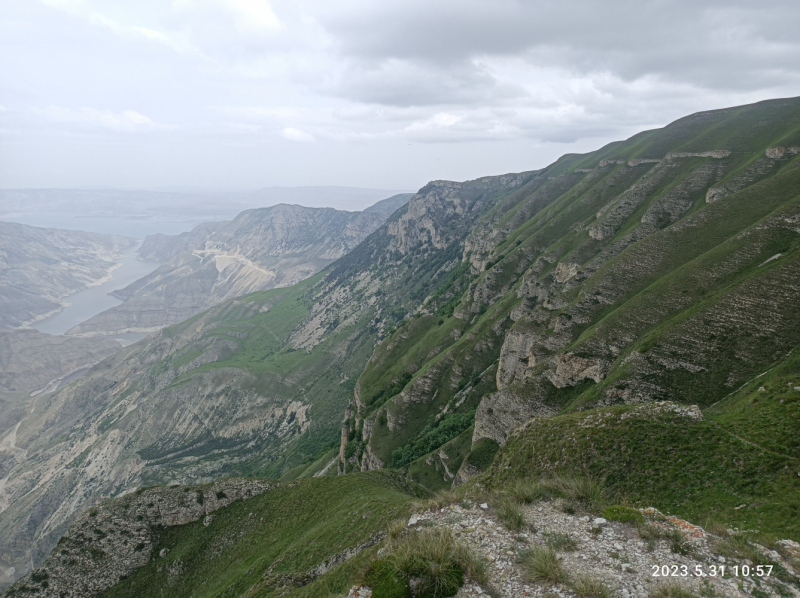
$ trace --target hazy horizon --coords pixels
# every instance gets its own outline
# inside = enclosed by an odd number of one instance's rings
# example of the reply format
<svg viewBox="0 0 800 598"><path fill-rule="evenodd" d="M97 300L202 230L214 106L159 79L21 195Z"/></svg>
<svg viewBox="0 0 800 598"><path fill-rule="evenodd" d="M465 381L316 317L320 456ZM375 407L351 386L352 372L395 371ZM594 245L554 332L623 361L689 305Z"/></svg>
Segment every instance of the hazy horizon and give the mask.
<svg viewBox="0 0 800 598"><path fill-rule="evenodd" d="M0 221L50 228L123 235L143 239L148 235L159 233L173 235L188 231L200 223L231 220L245 210L270 207L280 204L300 205L311 208L331 208L352 212L361 211L382 200L405 191L335 186L300 186L296 187L264 187L256 190L201 192L162 191L112 188L76 188L0 189Z"/></svg>

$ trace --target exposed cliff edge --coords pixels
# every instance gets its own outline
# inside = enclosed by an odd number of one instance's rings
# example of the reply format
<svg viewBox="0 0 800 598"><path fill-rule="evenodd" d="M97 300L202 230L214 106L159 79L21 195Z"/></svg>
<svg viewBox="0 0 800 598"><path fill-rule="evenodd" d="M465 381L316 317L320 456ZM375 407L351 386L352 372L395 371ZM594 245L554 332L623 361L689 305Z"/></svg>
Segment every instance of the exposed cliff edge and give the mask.
<svg viewBox="0 0 800 598"><path fill-rule="evenodd" d="M154 557L153 550L165 528L182 525L204 518L206 526L212 522L212 513L236 501L249 499L269 490L275 485L265 480L224 479L206 486L186 487L175 486L144 489L117 500L102 503L85 512L67 531L42 566L13 585L3 595L7 597L24 597L59 598L65 596L88 598L98 595L149 562Z"/></svg>

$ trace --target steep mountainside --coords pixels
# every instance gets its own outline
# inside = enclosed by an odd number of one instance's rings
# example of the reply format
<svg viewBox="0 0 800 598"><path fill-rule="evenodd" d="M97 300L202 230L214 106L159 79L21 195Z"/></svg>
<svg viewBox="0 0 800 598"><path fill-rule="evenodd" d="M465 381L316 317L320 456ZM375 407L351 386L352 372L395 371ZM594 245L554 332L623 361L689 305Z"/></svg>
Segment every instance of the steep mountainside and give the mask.
<svg viewBox="0 0 800 598"><path fill-rule="evenodd" d="M21 423L15 442L31 456L10 473L0 493L5 508L0 512L0 556L20 574L30 567L30 550L35 563L47 554L77 512L98 499L154 483L209 481L228 474L297 475L322 453L331 453L323 469L336 473L334 449L339 443L341 417L353 393L354 385L380 336L420 305L424 298L446 280L452 290L454 282L446 276L459 265L464 239L478 218L501 197L515 190L536 173L485 178L471 183L431 182L389 219L387 223L326 272L289 287L256 293L228 301L119 352L58 393L37 403L37 410Z"/></svg>
<svg viewBox="0 0 800 598"><path fill-rule="evenodd" d="M438 479L441 486L479 471L463 460L472 448L502 445L511 430L531 418L614 404L672 400L708 407L781 360L800 340L800 101L792 99L697 114L590 154L565 156L517 193L497 203L468 235L463 265L470 287L452 311L425 306L375 351L357 385L352 417L344 427L351 441L343 452L348 468L408 467L413 479ZM449 440L454 444L429 454Z"/></svg>
<svg viewBox="0 0 800 598"><path fill-rule="evenodd" d="M46 392L53 392L62 380L84 368L91 366L120 349L119 343L110 339L93 340L50 335L27 329L0 333L0 437L22 419L32 398ZM4 478L10 469L9 463L15 458L13 451L0 451L0 479Z"/></svg>
<svg viewBox="0 0 800 598"><path fill-rule="evenodd" d="M79 511L99 499L153 483L198 483L233 474L281 476L286 480L390 467L434 489L479 483L499 487L535 473L567 472L601 477L617 495L701 517L715 512L721 519L778 533L781 519L799 504L796 399L800 396L795 349L800 338L800 98L696 114L586 155L567 155L546 169L458 183L439 181L428 184L369 237L321 273L298 284L230 300L116 354L43 403L19 427L15 442L32 456L11 471L0 492L3 565L24 569L41 561Z"/></svg>
<svg viewBox="0 0 800 598"><path fill-rule="evenodd" d="M122 595L151 596L194 596L198 576L206 578L202 584L209 595L284 595L293 588L306 586L333 569L334 584L344 587L361 556L379 541L386 523L407 514L412 497L425 496L425 490L387 472L375 472L359 476L307 480L300 484L258 480L226 479L207 486L150 488L102 504L82 516L63 537L44 568L12 588L6 596L28 597L95 596L124 579L134 584ZM184 546L185 532L191 529L194 537ZM324 580L318 591L331 581ZM154 585L151 575L160 578Z"/></svg>
<svg viewBox="0 0 800 598"><path fill-rule="evenodd" d="M135 245L135 240L131 238L68 230L48 229L0 221L0 330L9 330L29 324L61 309L61 300L73 293L99 281L108 275L123 250Z"/></svg>
<svg viewBox="0 0 800 598"><path fill-rule="evenodd" d="M256 291L292 285L314 274L351 250L383 223L393 210L406 202L410 195L406 194L383 200L364 212L347 212L326 208L310 208L283 204L268 208L245 211L232 221L199 225L190 232L175 236L155 235L147 238L139 251L141 257L167 262L154 272L114 294L125 302L100 314L70 330L68 334L91 335L124 332L152 332L166 325L182 321L224 300Z"/></svg>

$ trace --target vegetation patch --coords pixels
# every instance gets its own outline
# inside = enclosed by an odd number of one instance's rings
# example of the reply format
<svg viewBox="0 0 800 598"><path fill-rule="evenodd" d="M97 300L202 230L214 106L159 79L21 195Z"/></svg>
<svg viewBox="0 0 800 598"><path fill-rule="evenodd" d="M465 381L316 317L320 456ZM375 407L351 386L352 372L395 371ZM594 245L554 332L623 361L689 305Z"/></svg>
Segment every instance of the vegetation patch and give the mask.
<svg viewBox="0 0 800 598"><path fill-rule="evenodd" d="M555 584L567 582L568 576L563 564L557 555L554 549L549 546L545 545L535 547L521 554L521 563L526 573L530 580L542 583Z"/></svg>
<svg viewBox="0 0 800 598"><path fill-rule="evenodd" d="M481 438L475 445L466 458L467 463L476 467L481 471L485 471L492 463L500 447L497 442L490 438Z"/></svg>
<svg viewBox="0 0 800 598"><path fill-rule="evenodd" d="M238 596L245 594L256 597L272 596L278 587L289 596L324 596L345 592L356 581L358 564L364 556L347 559L348 551L366 550L379 539L388 523L407 516L413 501L426 495L425 490L390 472L370 472L343 476L313 478L289 484L279 484L271 490L247 500L238 501L214 512L214 524L205 527L202 521L164 529L153 548L154 556L168 548L167 557L158 557L103 594L105 598L149 596L153 587L169 587L171 595L203 597ZM342 563L320 578L312 572L320 563L338 558ZM170 576L169 569L179 559L184 572L179 576Z"/></svg>
<svg viewBox="0 0 800 598"><path fill-rule="evenodd" d="M431 423L422 430L418 437L404 446L393 451L389 467L397 469L429 453L455 438L473 425L475 411L470 411L465 413L454 413L448 414L442 418Z"/></svg>
<svg viewBox="0 0 800 598"><path fill-rule="evenodd" d="M638 524L644 522L644 517L637 509L627 506L614 505L604 508L601 513L603 517L609 520L618 521L625 523L631 523Z"/></svg>
<svg viewBox="0 0 800 598"><path fill-rule="evenodd" d="M511 436L486 475L486 484L496 489L518 480L560 476L602 479L609 497L625 497L627 501L642 506L653 506L688 520L703 521L712 514L730 526L784 535L796 540L800 538L800 520L794 511L800 500L800 460L768 451L731 433L713 421L689 418L667 407L619 406L547 418L538 418ZM561 483L559 488L596 505L605 498L597 489L597 482Z"/></svg>

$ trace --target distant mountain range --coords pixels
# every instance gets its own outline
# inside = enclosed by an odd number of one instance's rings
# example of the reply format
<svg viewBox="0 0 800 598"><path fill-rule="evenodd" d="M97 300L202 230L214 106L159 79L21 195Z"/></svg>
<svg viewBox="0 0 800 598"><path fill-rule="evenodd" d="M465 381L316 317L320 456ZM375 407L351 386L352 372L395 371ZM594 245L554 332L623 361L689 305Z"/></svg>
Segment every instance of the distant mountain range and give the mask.
<svg viewBox="0 0 800 598"><path fill-rule="evenodd" d="M401 194L381 201L361 212L348 212L326 208L312 208L285 204L243 212L232 221L198 225L192 231L175 236L155 235L148 237L138 252L143 259L160 261L165 263L151 274L114 293L124 303L95 316L70 330L67 334L84 335L104 335L125 332L152 332L164 326L182 321L224 300L253 292L292 285L316 273L351 250L385 221L387 217L410 198L412 194Z"/></svg>
<svg viewBox="0 0 800 598"><path fill-rule="evenodd" d="M0 189L0 220L46 227L119 234L140 239L157 232L182 232L201 222L229 220L245 210L273 206L281 203L353 211L364 210L376 202L396 194L400 191L347 187L319 186L315 187L266 187L254 190L224 190L184 188L153 190L102 188L59 189Z"/></svg>

